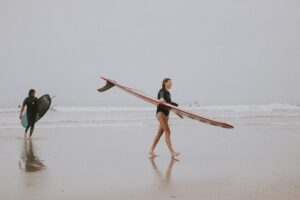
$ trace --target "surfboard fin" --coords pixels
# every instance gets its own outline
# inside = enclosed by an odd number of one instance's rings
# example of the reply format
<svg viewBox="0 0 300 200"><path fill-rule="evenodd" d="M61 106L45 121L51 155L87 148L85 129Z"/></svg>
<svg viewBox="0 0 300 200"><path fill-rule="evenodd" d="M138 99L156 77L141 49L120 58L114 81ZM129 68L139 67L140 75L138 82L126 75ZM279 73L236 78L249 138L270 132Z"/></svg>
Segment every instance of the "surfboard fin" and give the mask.
<svg viewBox="0 0 300 200"><path fill-rule="evenodd" d="M110 89L115 86L115 85L107 81L105 86L103 86L103 87L98 89L97 91L100 92L104 92Z"/></svg>

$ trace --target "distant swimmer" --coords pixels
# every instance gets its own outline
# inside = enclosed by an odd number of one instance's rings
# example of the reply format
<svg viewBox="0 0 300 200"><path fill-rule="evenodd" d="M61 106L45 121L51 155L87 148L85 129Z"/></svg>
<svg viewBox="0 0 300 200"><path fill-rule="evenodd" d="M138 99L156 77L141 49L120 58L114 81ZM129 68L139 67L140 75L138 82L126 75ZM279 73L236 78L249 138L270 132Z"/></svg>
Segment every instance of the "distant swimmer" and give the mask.
<svg viewBox="0 0 300 200"><path fill-rule="evenodd" d="M171 141L171 133L168 122L169 118L169 110L159 105L157 107L156 116L159 122L159 128L157 133L155 137L149 153L151 157L157 156L156 155L154 151L156 146L160 139L164 132L165 134L165 140L172 157L177 157L180 153L176 152L173 148ZM171 89L172 85L172 80L169 78L165 78L162 83L162 88L159 90L158 94L158 98L161 102L165 102L171 104L175 106L179 105L171 101L171 95L169 91Z"/></svg>
<svg viewBox="0 0 300 200"><path fill-rule="evenodd" d="M22 116L25 106L27 107L27 112L26 110L28 124L25 130L24 136L26 139L27 135L27 131L29 130L30 127L30 133L29 137L31 137L33 133L35 124L37 117L37 110L38 100L35 96L35 91L34 89L30 89L28 93L28 97L24 99L23 103L21 107L19 118L22 119Z"/></svg>

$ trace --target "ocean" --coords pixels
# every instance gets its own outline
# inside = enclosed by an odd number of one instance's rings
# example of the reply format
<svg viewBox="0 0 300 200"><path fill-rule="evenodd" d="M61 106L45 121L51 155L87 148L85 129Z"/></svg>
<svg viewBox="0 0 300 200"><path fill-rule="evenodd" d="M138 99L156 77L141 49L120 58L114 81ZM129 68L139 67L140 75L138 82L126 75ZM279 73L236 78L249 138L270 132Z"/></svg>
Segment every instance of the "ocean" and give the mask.
<svg viewBox="0 0 300 200"><path fill-rule="evenodd" d="M42 128L69 127L91 127L114 126L151 126L157 123L155 116L155 107L112 107L90 106L86 107L70 106L55 106L50 108L47 114L38 122L37 127ZM273 103L275 104L259 105L220 105L198 106L188 106L182 107L204 117L226 122L232 124L236 127L243 125L249 126L256 125L292 126L300 127L300 106L298 105ZM19 111L17 108L0 108L0 129L9 129L22 128L18 119ZM174 114L170 114L170 124L175 123L185 125L201 123L198 126L210 126L200 122L189 119L182 120Z"/></svg>

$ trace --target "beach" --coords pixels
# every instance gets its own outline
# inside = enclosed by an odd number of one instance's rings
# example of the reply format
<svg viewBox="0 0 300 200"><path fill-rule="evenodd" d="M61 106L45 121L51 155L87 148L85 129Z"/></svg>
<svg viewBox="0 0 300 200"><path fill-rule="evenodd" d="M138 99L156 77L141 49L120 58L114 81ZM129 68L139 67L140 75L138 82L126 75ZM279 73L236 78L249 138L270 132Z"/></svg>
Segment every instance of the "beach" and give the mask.
<svg viewBox="0 0 300 200"><path fill-rule="evenodd" d="M300 200L300 11L300 1L148 1L131 0L127 1L74 1L0 0L0 7L0 178L0 200ZM163 128L168 132L167 121L171 131L171 140L163 135L155 150L157 157L151 157L155 136L161 133L156 115L157 111L167 114L169 109L171 114L167 118L160 113L158 117ZM38 120L31 139L24 138L26 122L32 127L36 116ZM169 150L175 155L180 152L179 156L172 158Z"/></svg>
<svg viewBox="0 0 300 200"><path fill-rule="evenodd" d="M5 109L0 112L0 158L1 162L0 181L0 198L4 200L25 199L23 200L92 199L202 199L222 200L249 199L262 200L273 199L298 200L300 196L300 133L300 109L296 107L286 107L278 109L278 105L273 105L252 113L235 106L238 111L231 108L223 109L213 107L194 109L195 113L201 113L234 124L235 129L225 129L208 125L188 119L182 120L172 114L170 121L173 145L181 154L177 160L171 159L163 137L155 151L160 156L153 158L149 158L148 152L157 129L157 123L153 108L139 108L135 109L121 108L59 108L49 111L45 117L38 123L32 139L24 141L23 130L17 122L17 111Z"/></svg>

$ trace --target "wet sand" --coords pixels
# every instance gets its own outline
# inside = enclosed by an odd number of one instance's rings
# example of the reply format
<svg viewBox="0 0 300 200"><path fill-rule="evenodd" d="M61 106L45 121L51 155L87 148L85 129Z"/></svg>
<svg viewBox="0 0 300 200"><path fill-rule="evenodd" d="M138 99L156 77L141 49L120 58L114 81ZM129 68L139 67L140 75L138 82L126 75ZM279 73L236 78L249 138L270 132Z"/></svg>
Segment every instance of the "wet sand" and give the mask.
<svg viewBox="0 0 300 200"><path fill-rule="evenodd" d="M23 129L0 129L0 158L1 162L0 181L0 197L4 200L10 200L21 199L25 200L96 199L191 199L227 199L284 200L300 200L300 140L299 127L273 126L237 126L234 130L230 130L190 123L173 125L172 130L173 143L176 149L182 153L179 157L179 161L172 160L163 139L156 150L159 156L153 159L148 158L148 151L156 130L156 126L119 126L88 128L41 128L37 127L32 140L23 141Z"/></svg>

